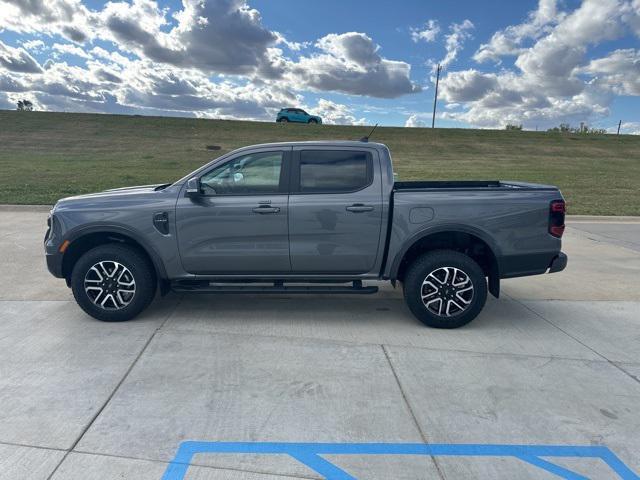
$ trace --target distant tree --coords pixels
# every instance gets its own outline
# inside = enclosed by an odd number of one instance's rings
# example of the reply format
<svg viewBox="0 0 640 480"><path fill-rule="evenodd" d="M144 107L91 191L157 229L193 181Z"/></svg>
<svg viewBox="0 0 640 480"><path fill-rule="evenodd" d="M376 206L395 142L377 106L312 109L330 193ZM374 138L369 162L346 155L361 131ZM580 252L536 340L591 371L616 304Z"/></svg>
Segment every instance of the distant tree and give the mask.
<svg viewBox="0 0 640 480"><path fill-rule="evenodd" d="M606 129L589 128L583 121L579 127L573 127L569 124L565 123L561 123L558 127L554 127L547 130L548 132L552 132L569 133L581 135L602 135L607 133Z"/></svg>
<svg viewBox="0 0 640 480"><path fill-rule="evenodd" d="M522 124L517 125L508 123L505 127L505 130L508 130L521 131L523 128Z"/></svg>
<svg viewBox="0 0 640 480"><path fill-rule="evenodd" d="M32 111L33 109L33 105L31 101L27 100L21 100L17 102L17 110L20 111Z"/></svg>
<svg viewBox="0 0 640 480"><path fill-rule="evenodd" d="M579 129L574 128L569 125L571 124L565 123L561 123L560 125L556 127L550 128L546 131L550 132L571 133L575 133L579 131Z"/></svg>

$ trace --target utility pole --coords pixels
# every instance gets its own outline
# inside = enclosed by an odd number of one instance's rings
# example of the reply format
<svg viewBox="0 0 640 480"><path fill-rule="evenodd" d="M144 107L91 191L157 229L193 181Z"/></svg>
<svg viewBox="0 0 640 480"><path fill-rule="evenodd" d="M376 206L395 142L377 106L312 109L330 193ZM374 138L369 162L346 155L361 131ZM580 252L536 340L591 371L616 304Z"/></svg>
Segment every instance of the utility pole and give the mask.
<svg viewBox="0 0 640 480"><path fill-rule="evenodd" d="M622 121L620 119L617 130L617 134L619 137L621 126Z"/></svg>
<svg viewBox="0 0 640 480"><path fill-rule="evenodd" d="M439 63L437 66L437 75L435 89L434 100L433 111L432 124L432 128L435 128L435 120L437 101L438 94L439 78L442 68L442 67Z"/></svg>

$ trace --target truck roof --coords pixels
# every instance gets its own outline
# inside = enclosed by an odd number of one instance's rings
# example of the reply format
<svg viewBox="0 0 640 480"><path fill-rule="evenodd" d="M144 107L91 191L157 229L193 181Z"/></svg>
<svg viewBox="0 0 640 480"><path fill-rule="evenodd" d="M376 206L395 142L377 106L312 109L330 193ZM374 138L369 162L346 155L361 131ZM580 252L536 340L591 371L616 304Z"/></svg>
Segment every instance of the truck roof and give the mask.
<svg viewBox="0 0 640 480"><path fill-rule="evenodd" d="M316 140L312 141L279 142L258 144L242 147L234 151L239 151L247 149L269 147L275 147L318 146L355 147L359 147L361 148L366 146L374 148L387 148L384 144L375 142L366 142L354 140Z"/></svg>

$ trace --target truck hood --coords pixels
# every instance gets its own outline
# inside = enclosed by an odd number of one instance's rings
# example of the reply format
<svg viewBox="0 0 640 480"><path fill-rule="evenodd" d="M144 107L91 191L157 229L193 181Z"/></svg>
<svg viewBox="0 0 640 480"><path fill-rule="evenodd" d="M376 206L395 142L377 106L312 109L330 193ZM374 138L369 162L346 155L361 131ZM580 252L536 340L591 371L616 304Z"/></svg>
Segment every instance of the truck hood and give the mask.
<svg viewBox="0 0 640 480"><path fill-rule="evenodd" d="M153 184L151 185L134 186L128 187L123 187L105 190L105 191L100 193L94 194L88 194L91 195L99 195L103 193L116 192L138 191L142 190L143 191L148 191L157 189L159 187L167 186L171 184Z"/></svg>
<svg viewBox="0 0 640 480"><path fill-rule="evenodd" d="M106 201L124 199L126 197L131 198L143 194L148 194L171 184L154 184L150 185L135 186L111 189L100 192L73 196L64 198L58 201L55 208L62 208L79 204L91 205L99 202Z"/></svg>

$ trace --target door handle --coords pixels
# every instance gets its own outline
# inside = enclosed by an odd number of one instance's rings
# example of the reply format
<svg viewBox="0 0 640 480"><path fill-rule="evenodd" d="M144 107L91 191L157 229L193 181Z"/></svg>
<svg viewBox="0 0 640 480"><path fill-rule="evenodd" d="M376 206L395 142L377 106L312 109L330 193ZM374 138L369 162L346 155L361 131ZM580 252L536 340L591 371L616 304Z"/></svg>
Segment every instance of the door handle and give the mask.
<svg viewBox="0 0 640 480"><path fill-rule="evenodd" d="M346 210L351 212L358 213L372 211L374 210L374 207L370 205L358 204L354 204L346 207Z"/></svg>
<svg viewBox="0 0 640 480"><path fill-rule="evenodd" d="M262 214L273 214L281 212L279 207L272 207L268 205L263 205L258 207L253 208L253 212L255 213Z"/></svg>

